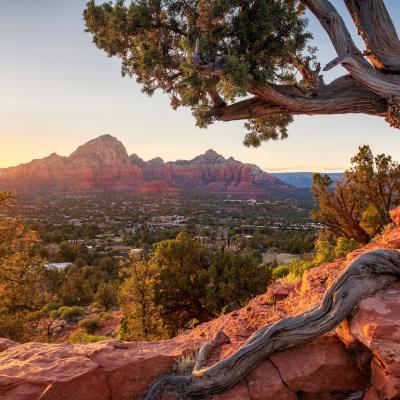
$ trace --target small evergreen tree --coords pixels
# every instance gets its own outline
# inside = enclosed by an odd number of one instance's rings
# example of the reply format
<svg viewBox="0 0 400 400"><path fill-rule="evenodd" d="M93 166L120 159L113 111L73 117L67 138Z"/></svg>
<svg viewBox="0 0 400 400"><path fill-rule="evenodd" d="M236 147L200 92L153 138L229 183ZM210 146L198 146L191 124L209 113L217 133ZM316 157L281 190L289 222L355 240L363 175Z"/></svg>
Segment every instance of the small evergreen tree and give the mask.
<svg viewBox="0 0 400 400"><path fill-rule="evenodd" d="M121 325L120 334L121 338L127 340L144 340L159 339L165 337L163 326L160 316L160 308L155 304L154 297L154 288L156 283L157 269L153 264L147 261L134 261L128 268L129 276L122 284L119 289L118 298L124 317Z"/></svg>
<svg viewBox="0 0 400 400"><path fill-rule="evenodd" d="M334 184L328 175L315 174L312 192L320 207L312 215L324 224L334 234L352 239L361 244L368 243L374 235L381 231L385 225L390 222L390 209L400 204L400 165L389 156L382 154L374 157L369 146L361 146L356 156L352 158L352 168L346 172L343 178Z"/></svg>

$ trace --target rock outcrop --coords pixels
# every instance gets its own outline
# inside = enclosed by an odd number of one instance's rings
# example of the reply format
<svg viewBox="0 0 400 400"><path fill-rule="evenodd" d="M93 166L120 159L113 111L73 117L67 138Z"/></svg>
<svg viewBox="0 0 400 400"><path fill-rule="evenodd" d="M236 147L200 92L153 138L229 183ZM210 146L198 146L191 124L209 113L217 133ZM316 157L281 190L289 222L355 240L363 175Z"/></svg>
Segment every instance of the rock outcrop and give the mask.
<svg viewBox="0 0 400 400"><path fill-rule="evenodd" d="M154 379L171 369L173 363L185 354L196 352L202 344L212 339L217 332L223 330L230 340L221 341L221 347L212 353L207 363L211 364L226 357L234 351L256 330L266 324L311 308L320 301L323 294L349 261L361 253L380 248L399 249L400 227L387 232L378 240L361 249L348 255L347 259L336 260L309 271L298 284L285 288L285 296L271 303L271 296L279 291L279 283L271 287L267 293L254 299L245 307L191 330L172 340L156 342L128 343L117 341L108 341L87 345L47 344L34 343L18 344L8 340L0 340L0 400L128 400L139 396ZM400 398L400 283L394 283L389 287L361 301L349 319L341 324L335 331L316 339L309 343L274 354L262 362L237 385L222 395L214 396L214 400L362 400L395 400Z"/></svg>
<svg viewBox="0 0 400 400"><path fill-rule="evenodd" d="M127 343L116 341L109 341L84 345L30 343L14 345L0 353L0 399L5 400L116 400L130 400L143 392L151 381L160 375L168 371L176 360L188 353L193 353L197 351L200 345L200 341L171 340L169 341L138 343Z"/></svg>
<svg viewBox="0 0 400 400"><path fill-rule="evenodd" d="M0 188L4 190L16 189L20 192L27 192L44 191L48 192L61 191L86 191L121 190L133 188L143 182L143 170L132 163L124 147L121 142L109 135L103 135L82 145L68 157L60 156L54 153L48 157L40 160L34 160L29 163L0 170Z"/></svg>
<svg viewBox="0 0 400 400"><path fill-rule="evenodd" d="M271 175L262 171L258 166L250 164L244 164L236 160L231 157L226 159L221 155L212 150L208 150L207 152L188 161L182 160L174 162L165 162L159 158L151 160L142 166L144 173L148 180L158 180L163 181L174 187L178 187L184 190L191 191L200 191L204 193L217 194L226 194L241 197L253 198L272 197L272 198L284 195L300 195L302 191L284 183Z"/></svg>
<svg viewBox="0 0 400 400"><path fill-rule="evenodd" d="M207 194L230 195L246 198L271 198L304 197L308 195L306 191L284 183L253 164L244 164L231 157L227 159L211 150L189 161L164 162L161 158L157 157L146 162L135 154L129 156L123 144L110 135L103 135L82 145L68 157L53 154L46 158L17 166L0 170L0 190L16 189L20 192L88 191L133 190L145 194L176 193L182 190L200 192Z"/></svg>

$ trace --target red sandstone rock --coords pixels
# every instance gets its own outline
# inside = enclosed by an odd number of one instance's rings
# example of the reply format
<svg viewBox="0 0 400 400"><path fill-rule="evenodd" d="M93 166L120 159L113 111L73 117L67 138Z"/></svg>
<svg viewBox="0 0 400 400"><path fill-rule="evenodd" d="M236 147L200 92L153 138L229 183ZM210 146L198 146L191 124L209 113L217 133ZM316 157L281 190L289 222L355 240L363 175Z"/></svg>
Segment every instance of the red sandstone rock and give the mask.
<svg viewBox="0 0 400 400"><path fill-rule="evenodd" d="M17 345L17 343L11 340L7 339L0 338L0 352L1 352Z"/></svg>
<svg viewBox="0 0 400 400"><path fill-rule="evenodd" d="M294 392L318 393L325 392L346 392L358 390L364 385L360 374L345 351L339 339L336 336L330 335L321 337L310 343L303 346L287 350L273 355L271 359L280 372L283 382Z"/></svg>
<svg viewBox="0 0 400 400"><path fill-rule="evenodd" d="M275 286L272 290L272 296L275 301L280 301L288 297L291 292L292 292L294 288L294 284L283 284Z"/></svg>
<svg viewBox="0 0 400 400"><path fill-rule="evenodd" d="M134 343L128 343L122 347L118 341L109 341L92 344L84 345L29 343L15 346L0 353L0 400L28 400L41 398L43 400L128 400L140 395L155 378L169 370L174 360L178 359L183 353L198 350L200 342L186 342L178 340L169 341Z"/></svg>
<svg viewBox="0 0 400 400"><path fill-rule="evenodd" d="M170 193L179 193L181 190L177 188L171 186L166 182L161 180L157 180L149 183L149 184L139 188L137 192L144 194L151 194Z"/></svg>
<svg viewBox="0 0 400 400"><path fill-rule="evenodd" d="M386 399L396 399L400 398L400 331L399 327L400 311L400 285L397 284L390 288L360 302L356 312L350 323L350 333L373 352L374 358L372 365L372 382L379 393Z"/></svg>
<svg viewBox="0 0 400 400"><path fill-rule="evenodd" d="M254 371L247 376L248 388L252 400L273 400L277 399L282 400L297 400L297 395L287 388L282 381L278 371L270 361L265 361L258 366Z"/></svg>
<svg viewBox="0 0 400 400"><path fill-rule="evenodd" d="M53 154L41 160L34 160L29 163L10 168L0 169L0 189L7 190L14 188L20 191L91 191L122 190L133 189L145 194L168 193L174 193L183 190L201 191L212 194L227 194L250 198L287 194L297 192L301 193L301 189L286 184L252 164L245 164L231 158L227 159L211 150L189 161L164 162L160 157L146 162L135 155L129 157L123 144L110 135L103 135L86 143L80 147L68 157Z"/></svg>
<svg viewBox="0 0 400 400"><path fill-rule="evenodd" d="M390 214L391 218L396 225L399 226L400 226L400 207L398 207L390 211Z"/></svg>
<svg viewBox="0 0 400 400"><path fill-rule="evenodd" d="M370 388L366 393L363 400L382 400L382 399L379 395L376 389L374 388Z"/></svg>
<svg viewBox="0 0 400 400"><path fill-rule="evenodd" d="M46 190L55 191L59 190L68 191L90 190L88 191L129 189L143 182L143 172L140 167L132 164L124 146L116 139L109 135L103 135L82 145L68 157L53 154L41 160L34 160L29 163L0 170L0 185L2 189L16 188L20 190L31 191Z"/></svg>

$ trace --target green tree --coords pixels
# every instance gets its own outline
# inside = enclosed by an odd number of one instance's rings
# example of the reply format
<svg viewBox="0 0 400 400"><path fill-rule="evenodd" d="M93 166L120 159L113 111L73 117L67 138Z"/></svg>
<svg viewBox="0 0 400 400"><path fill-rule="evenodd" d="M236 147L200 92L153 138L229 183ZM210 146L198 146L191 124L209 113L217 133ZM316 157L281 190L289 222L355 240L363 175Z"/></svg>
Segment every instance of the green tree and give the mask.
<svg viewBox="0 0 400 400"><path fill-rule="evenodd" d="M210 282L207 286L207 295L209 306L211 311L218 314L224 311L229 312L239 308L248 302L252 298L264 292L271 277L271 270L265 266L258 264L251 256L243 256L238 253L230 252L218 252L214 256L208 272Z"/></svg>
<svg viewBox="0 0 400 400"><path fill-rule="evenodd" d="M12 338L18 340L27 340L35 335L35 325L40 317L37 313L52 297L46 282L43 261L37 254L39 239L36 232L29 230L18 220L0 220L0 336Z"/></svg>
<svg viewBox="0 0 400 400"><path fill-rule="evenodd" d="M129 276L121 285L119 289L118 298L121 309L124 315L120 330L120 335L122 339L139 341L140 340L146 340L159 339L165 337L162 321L160 315L160 307L156 305L154 300L155 294L154 295L157 273L157 268L151 263L147 261L134 260L127 268Z"/></svg>
<svg viewBox="0 0 400 400"><path fill-rule="evenodd" d="M170 335L175 334L179 328L183 327L189 322L194 319L201 322L211 319L213 315L206 307L205 300L208 282L209 282L208 271L210 264L210 255L207 249L186 233L182 232L177 235L176 239L163 241L157 244L153 255L151 261L156 267L158 272L155 287L155 302L160 306L161 312L161 316Z"/></svg>
<svg viewBox="0 0 400 400"><path fill-rule="evenodd" d="M245 139L245 144L257 146L264 140L287 138L287 125L292 121L292 115L303 114L309 115L359 113L384 117L391 126L400 127L399 75L400 63L398 35L382 0L367 2L359 0L344 1L368 51L362 52L356 45L342 17L328 0L279 0L257 1L235 0L132 0L127 6L124 0L110 1L97 5L91 0L84 12L86 28L92 35L94 44L109 56L119 57L122 61L122 73L136 79L150 96L158 89L169 96L172 109L182 106L190 107L199 127L204 127L215 121L245 120L248 133ZM306 31L307 23L304 13L306 7L318 20L328 35L337 54L336 58L326 66L326 71L341 64L346 70L346 74L328 84L324 82L316 55L316 49L308 45L312 35ZM240 99L248 94L251 98Z"/></svg>
<svg viewBox="0 0 400 400"><path fill-rule="evenodd" d="M63 283L59 290L59 296L63 303L69 306L83 304L88 304L92 302L93 298L93 292L90 280L86 279L82 271L75 265L72 265L67 269Z"/></svg>
<svg viewBox="0 0 400 400"><path fill-rule="evenodd" d="M104 308L106 311L110 309L117 304L117 299L118 287L116 282L100 282L95 293L94 298L97 304Z"/></svg>
<svg viewBox="0 0 400 400"><path fill-rule="evenodd" d="M352 168L345 172L344 177L333 185L332 180L326 175L315 174L312 190L313 196L319 205L319 209L313 213L314 217L319 220L332 232L338 236L343 236L362 244L369 242L374 235L382 230L384 226L390 222L390 209L398 205L400 201L399 193L400 187L400 167L398 163L393 161L391 157L383 154L374 157L369 146L361 146L356 156L352 158Z"/></svg>

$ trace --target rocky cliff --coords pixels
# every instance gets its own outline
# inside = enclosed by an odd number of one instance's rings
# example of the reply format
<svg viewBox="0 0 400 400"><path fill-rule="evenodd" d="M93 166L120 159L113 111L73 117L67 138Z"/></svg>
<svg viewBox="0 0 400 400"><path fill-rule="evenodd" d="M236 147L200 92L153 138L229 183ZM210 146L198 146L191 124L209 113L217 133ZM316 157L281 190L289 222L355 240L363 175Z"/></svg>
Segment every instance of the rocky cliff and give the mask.
<svg viewBox="0 0 400 400"><path fill-rule="evenodd" d="M297 284L274 284L267 293L254 299L245 307L196 328L172 340L156 342L128 343L113 340L90 345L48 344L31 343L19 344L6 340L0 341L0 400L131 400L142 394L153 379L170 370L173 364L183 356L197 351L201 344L212 339L218 332L223 331L227 337L209 356L208 365L229 356L256 330L264 325L309 309L319 303L325 291L350 261L359 255L368 251L381 248L400 249L400 227L386 232L381 238L358 251L349 254L347 259L339 259L322 265L307 272ZM263 362L235 387L223 395L215 396L215 400L362 400L394 400L400 398L400 335L399 331L400 311L400 283L395 283L373 296L362 300L349 319L345 321L334 331L307 344L274 354ZM395 222L400 223L400 210L393 214Z"/></svg>
<svg viewBox="0 0 400 400"><path fill-rule="evenodd" d="M84 190L99 191L107 189L116 190L129 189L143 182L143 171L131 162L125 148L121 142L109 135L104 135L92 140L81 146L67 158L54 153L44 159L34 160L29 163L6 169L0 170L0 188L6 190L14 188L21 192L28 191L75 191Z"/></svg>
<svg viewBox="0 0 400 400"><path fill-rule="evenodd" d="M241 163L231 157L227 159L211 150L188 161L164 162L159 156L146 162L134 154L129 157L123 144L110 135L103 135L82 145L68 157L53 154L46 158L17 166L0 170L0 189L7 190L15 188L20 192L55 191L84 191L135 190L145 194L161 193L173 193L182 191L193 191L214 194L230 195L247 198L275 198L304 196L304 191L287 184L265 172L255 165Z"/></svg>

